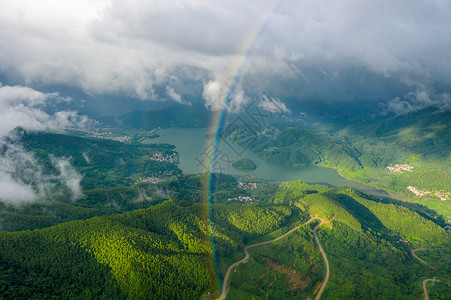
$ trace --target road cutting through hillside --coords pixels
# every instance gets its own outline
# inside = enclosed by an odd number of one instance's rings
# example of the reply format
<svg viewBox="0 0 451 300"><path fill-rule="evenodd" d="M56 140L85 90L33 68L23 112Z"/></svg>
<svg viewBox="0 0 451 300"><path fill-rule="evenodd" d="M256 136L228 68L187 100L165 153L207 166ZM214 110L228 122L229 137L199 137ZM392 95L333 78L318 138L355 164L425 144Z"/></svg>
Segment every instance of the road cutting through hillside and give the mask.
<svg viewBox="0 0 451 300"><path fill-rule="evenodd" d="M232 270L240 264L246 262L249 258L249 254L248 249L256 247L275 242L287 236L295 231L301 227L301 226L306 225L313 221L317 219L321 221L321 223L315 227L314 231L314 235L319 248L325 260L327 269L325 281L322 285L320 290L315 298L315 300L319 299L326 285L329 278L329 264L327 258L323 249L320 244L316 234L316 231L318 227L324 224L332 221L332 219L328 221L317 217L311 217L308 221L301 225L296 226L284 234L272 240L258 243L251 245L245 247L244 249L245 257L242 259L232 264L228 269L224 278L221 295L214 300L222 300L226 299L227 293L228 280L229 280Z"/></svg>
<svg viewBox="0 0 451 300"><path fill-rule="evenodd" d="M429 299L427 286L427 282L430 281L435 282L439 282L441 281L434 278L430 279L427 279L423 280L423 286L424 296L424 300L428 300Z"/></svg>
<svg viewBox="0 0 451 300"><path fill-rule="evenodd" d="M321 287L315 297L315 300L319 300L328 282L330 274L330 268L329 263L324 250L323 249L317 236L316 232L319 227L325 223L327 222L323 221L315 227L313 232L314 234L315 239L322 255L326 264L326 276L323 283L322 282Z"/></svg>
<svg viewBox="0 0 451 300"><path fill-rule="evenodd" d="M423 260L417 256L415 252L418 251L423 251L428 249L422 248L418 248L416 249L412 249L411 252L414 257L418 260L425 265L426 265L435 270L436 270L436 268L430 265Z"/></svg>
<svg viewBox="0 0 451 300"><path fill-rule="evenodd" d="M430 281L435 282L439 282L441 281L434 278L436 277L429 279L424 279L422 285L423 283L424 300L428 300L429 298L427 286L427 282ZM414 257L423 264L435 270L437 270L436 268L430 265L426 262L417 256L415 252L418 251L428 250L429 249L422 248L418 248L416 249L412 249L411 252Z"/></svg>

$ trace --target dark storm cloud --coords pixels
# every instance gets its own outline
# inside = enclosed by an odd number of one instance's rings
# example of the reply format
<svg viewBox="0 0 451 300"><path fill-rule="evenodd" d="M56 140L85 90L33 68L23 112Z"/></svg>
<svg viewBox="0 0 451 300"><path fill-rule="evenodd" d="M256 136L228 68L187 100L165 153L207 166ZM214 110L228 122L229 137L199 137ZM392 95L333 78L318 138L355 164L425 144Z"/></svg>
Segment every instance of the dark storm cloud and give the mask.
<svg viewBox="0 0 451 300"><path fill-rule="evenodd" d="M0 15L0 71L3 75L22 79L25 84L60 84L79 87L89 94L122 93L141 99L171 99L178 102L183 101L184 93L171 83L180 82L190 72L178 73L180 68L206 71L204 76L192 75L204 83L207 105L215 107L210 101L223 99L243 60L243 80L235 92L236 108L254 91L263 90L281 99L291 96L299 99L319 96L329 101L358 100L359 96L378 90L384 99L402 98L409 93L425 91L430 95L446 93L451 83L451 2L418 0L378 1L347 0L337 1L259 1L255 0L243 1L170 0L164 1L70 1L66 0L26 1L3 0ZM155 92L157 86L170 86L159 90L167 91L166 96ZM359 82L348 81L354 78L364 78ZM373 78L377 79L377 86L373 86Z"/></svg>

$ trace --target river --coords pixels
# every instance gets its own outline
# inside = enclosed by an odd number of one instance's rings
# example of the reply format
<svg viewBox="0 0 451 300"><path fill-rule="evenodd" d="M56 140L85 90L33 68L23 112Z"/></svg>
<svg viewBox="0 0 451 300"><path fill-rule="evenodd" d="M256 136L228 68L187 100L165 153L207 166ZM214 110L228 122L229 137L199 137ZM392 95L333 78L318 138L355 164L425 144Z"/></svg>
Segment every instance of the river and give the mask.
<svg viewBox="0 0 451 300"><path fill-rule="evenodd" d="M376 193L377 189L354 181L348 180L342 177L333 169L313 166L309 167L300 167L296 168L273 164L269 164L260 159L255 153L236 144L231 144L221 140L218 150L217 169L224 173L232 175L251 175L263 179L285 181L296 180L300 179L308 183L317 184L323 184L338 187L352 187L365 192ZM193 174L205 172L206 168L202 165L206 156L210 155L211 151L216 146L212 144L207 145L209 140L206 136L208 133L208 128L185 128L181 129L163 129L158 131L159 137L146 140L149 143L166 143L176 145L176 150L179 154L179 168L186 174ZM243 158L247 158L253 160L257 166L257 169L250 171L243 171L237 170L231 166L231 162Z"/></svg>

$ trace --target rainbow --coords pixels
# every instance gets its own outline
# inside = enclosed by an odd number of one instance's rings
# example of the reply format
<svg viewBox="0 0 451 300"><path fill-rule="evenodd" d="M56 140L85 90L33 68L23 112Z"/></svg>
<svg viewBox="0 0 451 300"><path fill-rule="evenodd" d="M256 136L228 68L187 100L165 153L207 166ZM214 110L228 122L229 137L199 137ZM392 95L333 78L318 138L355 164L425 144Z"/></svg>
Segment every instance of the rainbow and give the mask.
<svg viewBox="0 0 451 300"><path fill-rule="evenodd" d="M213 115L209 128L210 128L205 149L209 148L208 155L203 156L203 165L208 167L202 183L201 200L207 204L205 206L207 210L205 215L212 225L214 220L209 205L213 200L212 195L215 189L214 182L215 179L213 174L216 170L217 160L220 154L218 151L220 147L221 134L228 115L228 108L232 100L232 98L236 90L241 84L248 59L254 52L257 42L267 29L274 14L281 6L284 0L278 0L271 6L266 15L250 30L248 35L239 48L238 53L241 53L235 61L231 65L225 77L231 79L221 100L221 106ZM212 237L210 235L210 241L213 253L216 248ZM217 264L217 262L214 258L214 263Z"/></svg>
<svg viewBox="0 0 451 300"><path fill-rule="evenodd" d="M213 115L209 128L210 128L206 146L211 148L212 152L204 157L204 166L209 166L209 170L210 175L209 181L204 192L210 194L205 196L209 204L211 201L211 195L214 191L214 179L211 175L216 171L217 159L220 154L216 151L220 149L220 140L223 127L227 119L228 109L235 91L241 84L247 61L254 51L258 40L267 29L274 14L280 7L285 0L278 0L270 7L269 11L264 18L253 27L239 48L238 53L241 53L236 61L232 63L227 73L226 78L232 78L221 100L221 106Z"/></svg>

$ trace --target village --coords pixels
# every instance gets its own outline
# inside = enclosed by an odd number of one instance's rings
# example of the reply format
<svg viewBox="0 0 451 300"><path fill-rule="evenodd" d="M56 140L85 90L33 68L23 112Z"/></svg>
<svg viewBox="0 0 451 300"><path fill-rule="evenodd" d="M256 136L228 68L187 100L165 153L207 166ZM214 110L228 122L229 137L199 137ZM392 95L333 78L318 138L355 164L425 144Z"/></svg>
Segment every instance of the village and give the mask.
<svg viewBox="0 0 451 300"><path fill-rule="evenodd" d="M108 135L113 135L113 132L109 131L105 131L107 130L111 130L111 128L101 128L97 129L91 128L93 129L73 128L68 128L68 130L77 132L81 132L86 134L86 137L90 137L109 140L116 141L124 143L134 138L131 136L126 135L120 136L110 136Z"/></svg>
<svg viewBox="0 0 451 300"><path fill-rule="evenodd" d="M407 164L396 164L392 166L393 165L391 165L386 168L391 172L396 173L404 171L412 172L413 168L413 167Z"/></svg>
<svg viewBox="0 0 451 300"><path fill-rule="evenodd" d="M443 201L450 200L450 195L451 193L443 191L444 190L434 191L426 191L416 188L412 186L405 187L417 196L422 197L428 195L432 195L437 197L441 200Z"/></svg>
<svg viewBox="0 0 451 300"><path fill-rule="evenodd" d="M160 152L157 153L153 154L151 158L150 159L154 161L165 162L169 162L174 163L174 161L173 159L176 155L175 151L169 154L164 155Z"/></svg>
<svg viewBox="0 0 451 300"><path fill-rule="evenodd" d="M141 183L147 183L156 184L160 183L164 181L162 178L156 177L148 177L146 178L141 178L136 181L136 184Z"/></svg>
<svg viewBox="0 0 451 300"><path fill-rule="evenodd" d="M250 190L253 190L257 188L258 184L259 183L249 182L251 183L238 182L238 188Z"/></svg>
<svg viewBox="0 0 451 300"><path fill-rule="evenodd" d="M237 196L239 197L232 198L228 198L228 201L233 201L237 200L243 202L241 203L250 204L258 203L258 200L252 197L246 196Z"/></svg>
<svg viewBox="0 0 451 300"><path fill-rule="evenodd" d="M443 190L432 191L422 190L418 188L412 186L408 186L405 188L414 194L419 197L422 197L427 195L434 196L438 198L443 201L450 200L451 194L451 193L443 191ZM402 164L397 164L388 166L387 169L392 173L401 173L404 171L412 172L413 168L413 167L406 163Z"/></svg>
<svg viewBox="0 0 451 300"><path fill-rule="evenodd" d="M132 137L130 136L126 136L112 137L100 136L96 136L97 138L111 140L121 142L123 143L132 139Z"/></svg>

